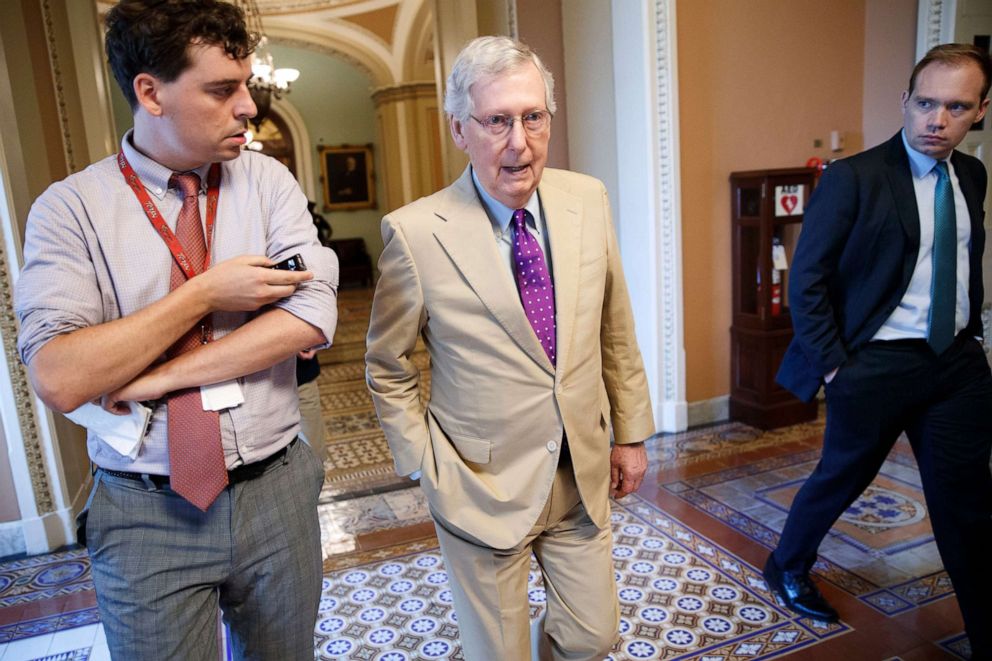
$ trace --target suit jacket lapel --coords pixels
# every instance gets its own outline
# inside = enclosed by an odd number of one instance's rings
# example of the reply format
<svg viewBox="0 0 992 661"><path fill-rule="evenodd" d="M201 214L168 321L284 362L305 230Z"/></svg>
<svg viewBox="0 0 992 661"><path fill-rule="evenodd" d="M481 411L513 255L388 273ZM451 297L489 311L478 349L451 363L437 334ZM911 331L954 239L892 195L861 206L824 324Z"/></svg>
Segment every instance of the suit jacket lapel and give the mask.
<svg viewBox="0 0 992 661"><path fill-rule="evenodd" d="M908 157L903 144L901 134L897 134L889 141L886 161L888 168L886 173L901 223L913 247L918 247L920 242L920 223L911 171ZM915 262L915 253L911 256Z"/></svg>
<svg viewBox="0 0 992 661"><path fill-rule="evenodd" d="M918 248L920 240L919 215L916 203L916 198L909 161L900 133L890 140L886 162L888 166L887 175L901 223L913 246ZM969 211L969 220L973 232L982 230L980 222L980 210L982 202L975 187L973 180L962 163L959 152L955 151L951 156L951 161ZM917 257L913 253L912 260Z"/></svg>
<svg viewBox="0 0 992 661"><path fill-rule="evenodd" d="M973 234L977 228L981 228L980 222L981 214L980 212L983 201L979 198L979 194L972 177L963 164L960 152L954 151L951 156L951 161L967 206L969 211L970 223Z"/></svg>
<svg viewBox="0 0 992 661"><path fill-rule="evenodd" d="M542 182L538 188L546 225L548 230L555 292L556 316L556 364L560 366L567 365L571 339L573 335L578 298L578 276L580 268L582 237L582 205L580 199L561 189Z"/></svg>
<svg viewBox="0 0 992 661"><path fill-rule="evenodd" d="M552 375L554 370L526 317L513 280L508 276L494 238L491 223L474 188L470 170L466 169L462 175L448 190L444 200L435 213L442 221L433 233L444 250L485 306L521 349Z"/></svg>

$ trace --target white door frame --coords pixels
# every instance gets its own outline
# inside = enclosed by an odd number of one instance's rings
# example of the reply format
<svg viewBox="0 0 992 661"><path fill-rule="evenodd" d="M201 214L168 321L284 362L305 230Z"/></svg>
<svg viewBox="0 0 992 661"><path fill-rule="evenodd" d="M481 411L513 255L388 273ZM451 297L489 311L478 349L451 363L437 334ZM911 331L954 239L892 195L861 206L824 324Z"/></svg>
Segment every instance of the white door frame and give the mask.
<svg viewBox="0 0 992 661"><path fill-rule="evenodd" d="M682 254L676 22L676 0L612 0L613 63L616 106L618 235L635 317L636 326L655 409L656 425L659 431L672 432L685 430L689 424L686 396Z"/></svg>

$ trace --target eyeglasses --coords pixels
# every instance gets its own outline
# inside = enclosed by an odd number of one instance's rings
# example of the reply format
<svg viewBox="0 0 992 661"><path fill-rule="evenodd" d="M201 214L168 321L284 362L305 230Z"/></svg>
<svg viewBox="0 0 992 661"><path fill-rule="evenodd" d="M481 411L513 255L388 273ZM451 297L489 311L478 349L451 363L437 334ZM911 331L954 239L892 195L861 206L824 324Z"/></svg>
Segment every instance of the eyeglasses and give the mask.
<svg viewBox="0 0 992 661"><path fill-rule="evenodd" d="M491 135L497 138L504 137L510 133L515 122L520 121L526 133L533 137L542 135L549 127L553 115L547 110L536 110L517 117L500 114L489 115L480 119L471 114L470 117L478 123Z"/></svg>

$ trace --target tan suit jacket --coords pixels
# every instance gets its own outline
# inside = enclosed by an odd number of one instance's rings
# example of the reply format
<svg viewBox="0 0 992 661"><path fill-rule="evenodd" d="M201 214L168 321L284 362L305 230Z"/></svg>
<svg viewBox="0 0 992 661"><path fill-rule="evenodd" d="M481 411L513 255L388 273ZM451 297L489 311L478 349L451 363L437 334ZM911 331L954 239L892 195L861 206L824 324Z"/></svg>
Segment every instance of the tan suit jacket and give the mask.
<svg viewBox="0 0 992 661"><path fill-rule="evenodd" d="M549 234L557 319L557 368L551 365L525 315L515 283L498 250L491 224L467 170L453 185L387 215L382 222L384 245L368 336L367 381L399 475L422 471L421 484L436 519L444 526L499 550L514 546L530 531L546 502L555 474L563 438L567 440L583 505L597 527L609 524L610 420L616 443L641 442L654 432L651 405L605 189L599 180L573 172L545 169L538 190ZM421 334L431 357L431 394L426 413L420 405L419 371L409 359Z"/></svg>

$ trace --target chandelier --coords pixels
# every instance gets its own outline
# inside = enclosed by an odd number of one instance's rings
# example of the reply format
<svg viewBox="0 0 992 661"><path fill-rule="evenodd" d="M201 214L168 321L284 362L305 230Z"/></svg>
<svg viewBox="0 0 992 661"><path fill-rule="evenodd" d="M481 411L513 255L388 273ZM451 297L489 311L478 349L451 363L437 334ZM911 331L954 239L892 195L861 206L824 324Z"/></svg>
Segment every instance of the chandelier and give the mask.
<svg viewBox="0 0 992 661"><path fill-rule="evenodd" d="M263 121L268 117L271 107L272 98L281 99L282 95L289 93L290 84L299 78L300 72L293 68L276 68L268 44L268 39L262 27L261 16L255 0L233 0L234 4L243 10L249 32L259 35L259 42L252 56L252 76L248 83L250 94L257 108L257 114L250 120L258 132Z"/></svg>

